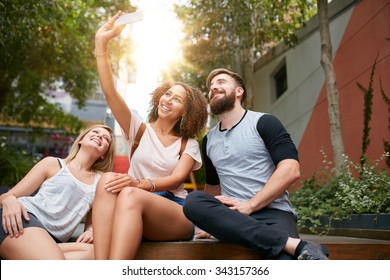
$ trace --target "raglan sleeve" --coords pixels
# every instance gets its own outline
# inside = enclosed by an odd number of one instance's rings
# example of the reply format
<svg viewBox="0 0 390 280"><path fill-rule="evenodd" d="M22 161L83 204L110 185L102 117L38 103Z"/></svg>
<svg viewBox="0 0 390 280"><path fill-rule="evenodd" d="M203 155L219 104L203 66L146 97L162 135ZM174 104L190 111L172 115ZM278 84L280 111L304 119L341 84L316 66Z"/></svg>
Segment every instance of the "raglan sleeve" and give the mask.
<svg viewBox="0 0 390 280"><path fill-rule="evenodd" d="M205 165L205 180L206 184L213 185L219 185L220 183L219 177L215 167L210 159L207 154L207 135L203 138L202 145L202 153Z"/></svg>
<svg viewBox="0 0 390 280"><path fill-rule="evenodd" d="M298 155L298 151L289 134L281 122L274 116L269 114L264 114L259 120L257 124L257 129L267 148L275 165L276 165L281 161L285 159L292 159L299 160Z"/></svg>

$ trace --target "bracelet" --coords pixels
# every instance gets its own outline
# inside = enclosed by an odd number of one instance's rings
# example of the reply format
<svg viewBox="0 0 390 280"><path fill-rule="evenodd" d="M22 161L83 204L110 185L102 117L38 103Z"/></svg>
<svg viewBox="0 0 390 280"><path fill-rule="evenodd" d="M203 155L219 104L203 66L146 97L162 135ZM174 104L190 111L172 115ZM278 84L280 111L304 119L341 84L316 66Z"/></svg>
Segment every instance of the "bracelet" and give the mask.
<svg viewBox="0 0 390 280"><path fill-rule="evenodd" d="M96 58L104 56L108 54L108 51L107 50L101 53L97 53L95 48L94 53L94 57Z"/></svg>
<svg viewBox="0 0 390 280"><path fill-rule="evenodd" d="M151 188L150 192L154 192L156 190L156 186L154 182L149 178L148 179L152 186L152 190Z"/></svg>
<svg viewBox="0 0 390 280"><path fill-rule="evenodd" d="M141 181L137 179L139 181L139 185L138 183L137 188L143 189L143 187L145 180Z"/></svg>

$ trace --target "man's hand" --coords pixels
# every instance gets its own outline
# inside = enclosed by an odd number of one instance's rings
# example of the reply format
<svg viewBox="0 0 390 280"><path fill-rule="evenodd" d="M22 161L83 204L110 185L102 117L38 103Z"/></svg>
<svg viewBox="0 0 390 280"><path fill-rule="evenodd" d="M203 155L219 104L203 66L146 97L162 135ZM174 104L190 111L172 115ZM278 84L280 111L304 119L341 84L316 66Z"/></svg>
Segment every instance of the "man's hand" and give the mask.
<svg viewBox="0 0 390 280"><path fill-rule="evenodd" d="M227 206L231 209L239 212L245 215L249 215L253 213L252 209L247 201L245 202L242 201L238 199L226 196L220 195L214 197L217 199Z"/></svg>

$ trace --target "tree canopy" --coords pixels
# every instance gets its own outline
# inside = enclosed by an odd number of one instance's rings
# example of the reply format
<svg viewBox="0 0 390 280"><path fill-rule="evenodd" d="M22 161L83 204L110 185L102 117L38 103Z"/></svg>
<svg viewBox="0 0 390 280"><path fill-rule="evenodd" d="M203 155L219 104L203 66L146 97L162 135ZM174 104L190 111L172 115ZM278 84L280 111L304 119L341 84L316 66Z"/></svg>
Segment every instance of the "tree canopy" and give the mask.
<svg viewBox="0 0 390 280"><path fill-rule="evenodd" d="M96 90L97 78L95 61L93 56L94 44L94 35L99 26L120 9L127 12L134 10L128 0L71 0L64 1L48 0L0 0L0 113L3 120L11 120L25 124L33 122L50 124L76 131L80 125L79 121L74 117L68 116L53 104L49 103L45 97L50 89L54 87L59 87L64 90L77 100L81 108L92 92Z"/></svg>
<svg viewBox="0 0 390 280"><path fill-rule="evenodd" d="M284 41L289 45L293 45L296 41L294 31L302 26L315 12L315 1L307 0L288 0L284 1L266 0L226 0L222 1L206 0L190 0L184 4L176 5L175 10L178 16L182 20L184 33L183 46L183 65L172 67L169 74L174 78L188 82L205 90L205 80L210 70L221 67L228 68L239 73L245 77L246 66L253 70L254 62L267 52L279 42Z"/></svg>

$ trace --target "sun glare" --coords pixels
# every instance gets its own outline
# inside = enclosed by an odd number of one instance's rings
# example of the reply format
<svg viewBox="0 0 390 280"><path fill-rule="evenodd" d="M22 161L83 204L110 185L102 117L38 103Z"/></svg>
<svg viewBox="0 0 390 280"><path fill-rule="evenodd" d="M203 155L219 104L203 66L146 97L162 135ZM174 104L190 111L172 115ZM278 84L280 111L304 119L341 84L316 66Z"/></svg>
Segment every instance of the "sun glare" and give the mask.
<svg viewBox="0 0 390 280"><path fill-rule="evenodd" d="M162 10L147 10L145 13L145 19L138 25L134 25L134 35L133 37L138 44L135 55L140 79L151 70L158 71L162 70L170 61L178 59L179 51L180 30L177 22L171 13L167 12L162 12Z"/></svg>
<svg viewBox="0 0 390 280"><path fill-rule="evenodd" d="M137 5L138 9L144 12L144 19L134 24L129 28L131 39L135 47L132 51L132 56L136 63L136 83L127 85L125 98L131 108L136 110L145 121L147 112L150 97L150 93L157 85L160 76L160 72L172 62L180 59L180 43L181 34L180 23L176 18L172 8L174 1L154 0L143 1Z"/></svg>

